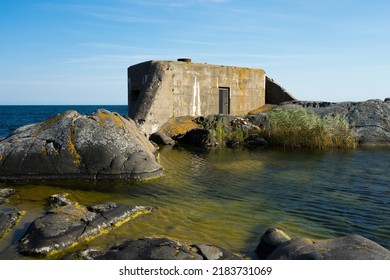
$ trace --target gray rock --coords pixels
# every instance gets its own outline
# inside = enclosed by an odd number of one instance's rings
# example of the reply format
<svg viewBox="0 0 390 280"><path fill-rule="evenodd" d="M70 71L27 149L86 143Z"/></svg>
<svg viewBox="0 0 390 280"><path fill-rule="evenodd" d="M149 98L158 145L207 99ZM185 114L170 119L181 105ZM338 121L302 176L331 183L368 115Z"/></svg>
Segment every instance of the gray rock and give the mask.
<svg viewBox="0 0 390 280"><path fill-rule="evenodd" d="M0 198L4 198L8 197L14 193L15 193L15 190L10 188L2 188L4 189L0 189Z"/></svg>
<svg viewBox="0 0 390 280"><path fill-rule="evenodd" d="M244 138L244 143L246 147L251 148L266 148L268 145L268 143L262 136L254 134L252 135L251 135L245 139Z"/></svg>
<svg viewBox="0 0 390 280"><path fill-rule="evenodd" d="M149 213L152 207L138 206L118 205L114 203L95 205L87 208L74 202L61 206L57 205L44 216L36 219L30 226L26 234L19 243L18 250L20 254L27 255L45 256L63 250L73 245L95 237L98 235L111 229L119 223L125 222L143 213Z"/></svg>
<svg viewBox="0 0 390 280"><path fill-rule="evenodd" d="M326 240L312 240L301 238L299 238L288 240L289 237L281 231L276 233L272 231L267 231L262 238L262 240L256 250L257 255L262 259L275 260L390 260L390 251L370 240L359 235L350 235L338 238ZM272 244L267 248L272 250L268 251L264 244Z"/></svg>
<svg viewBox="0 0 390 280"><path fill-rule="evenodd" d="M166 134L162 132L155 132L157 133L153 133L149 138L149 140L157 144L158 145L174 145L175 143L175 141L170 137Z"/></svg>
<svg viewBox="0 0 390 280"><path fill-rule="evenodd" d="M167 238L155 238L147 237L135 240L128 240L118 245L115 245L106 252L101 252L94 250L88 250L80 253L78 257L82 259L115 260L209 260L227 260L240 259L239 257L221 248L208 245L190 245Z"/></svg>
<svg viewBox="0 0 390 280"><path fill-rule="evenodd" d="M176 140L180 143L201 147L207 146L210 134L210 132L208 129L204 129L198 128L200 129L193 129L189 131L183 136L177 139Z"/></svg>
<svg viewBox="0 0 390 280"><path fill-rule="evenodd" d="M4 189L0 189L0 205L4 204L4 203L8 202L7 198L16 192L14 191L16 190L9 188L2 188Z"/></svg>
<svg viewBox="0 0 390 280"><path fill-rule="evenodd" d="M138 130L134 122L114 113L102 109L97 111L91 116L81 115L75 111L70 111L60 114L40 123L24 126L16 130L11 136L0 142L0 179L143 179L162 175L163 169L156 160L156 151L152 144Z"/></svg>
<svg viewBox="0 0 390 280"><path fill-rule="evenodd" d="M15 209L0 209L0 239L4 237L9 231L13 226L15 226L22 217L24 213L25 212Z"/></svg>
<svg viewBox="0 0 390 280"><path fill-rule="evenodd" d="M69 205L73 205L76 204L76 203L72 201L67 198L68 194L67 193L63 193L61 194L55 194L51 196L50 197L50 202L52 207L60 207Z"/></svg>
<svg viewBox="0 0 390 280"><path fill-rule="evenodd" d="M198 253L203 256L203 259L208 260L238 260L242 259L238 256L224 249L217 246L202 244L196 244L191 246L198 249Z"/></svg>
<svg viewBox="0 0 390 280"><path fill-rule="evenodd" d="M250 115L248 116L248 120L253 124L261 128L268 128L270 127L270 123L268 115L268 113L261 113L254 115Z"/></svg>
<svg viewBox="0 0 390 280"><path fill-rule="evenodd" d="M291 240L291 238L281 230L275 228L271 228L266 231L262 236L260 242L257 247L255 251L259 258L262 259L267 259L270 254L281 244L290 240Z"/></svg>
<svg viewBox="0 0 390 280"><path fill-rule="evenodd" d="M340 103L322 102L294 101L283 106L287 107L296 106L301 106L310 110L322 117L339 115L340 116L347 119L351 128L355 132L358 141L360 145L390 145L390 102L384 101L377 99L360 102L342 102Z"/></svg>

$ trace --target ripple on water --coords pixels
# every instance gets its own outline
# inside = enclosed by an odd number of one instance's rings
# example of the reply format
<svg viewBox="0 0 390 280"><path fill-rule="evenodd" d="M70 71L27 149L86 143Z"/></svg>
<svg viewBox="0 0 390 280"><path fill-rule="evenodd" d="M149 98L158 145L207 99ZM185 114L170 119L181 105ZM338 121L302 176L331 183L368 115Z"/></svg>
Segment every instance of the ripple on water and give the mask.
<svg viewBox="0 0 390 280"><path fill-rule="evenodd" d="M190 243L205 243L218 245L245 256L254 257L253 252L262 233L269 227L279 227L291 235L313 238L330 238L353 233L360 234L390 248L390 198L389 194L390 179L386 172L390 169L390 150L365 149L348 152L341 151L312 153L308 152L293 152L273 150L264 151L248 150L192 151L180 148L160 149L161 162L165 169L165 175L159 179L142 182L110 182L88 183L72 182L41 185L16 185L17 195L8 200L10 205L27 211L30 219L42 215L47 207L47 197L55 193L68 192L71 199L86 205L93 203L110 201L135 205L149 205L154 207L152 213L140 217L114 230L108 235L99 237L89 243L77 248L94 247L107 248L114 244L130 238L140 238L146 236L166 236ZM17 245L18 238L29 223L28 219L23 221L18 226L15 234L6 240L13 244L0 244L0 258L22 258L10 250Z"/></svg>

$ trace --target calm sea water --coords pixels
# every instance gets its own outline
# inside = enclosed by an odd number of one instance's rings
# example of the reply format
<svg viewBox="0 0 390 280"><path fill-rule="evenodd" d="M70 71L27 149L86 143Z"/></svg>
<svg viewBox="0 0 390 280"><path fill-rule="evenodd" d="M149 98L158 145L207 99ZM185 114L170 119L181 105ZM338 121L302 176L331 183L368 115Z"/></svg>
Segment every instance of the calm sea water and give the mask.
<svg viewBox="0 0 390 280"><path fill-rule="evenodd" d="M82 114L90 114L97 109L102 108L112 111L117 112L123 115L127 115L127 105L100 105L82 106L63 105L59 106L0 106L0 137L4 137L10 134L14 130L22 125L40 122L46 119L51 116L64 112L68 110L75 110Z"/></svg>
<svg viewBox="0 0 390 280"><path fill-rule="evenodd" d="M301 151L228 149L208 152L175 147L160 149L161 163L166 170L164 177L144 182L41 182L13 185L17 192L3 207L14 207L28 211L22 220L7 237L0 241L0 259L24 259L16 251L17 242L22 237L31 221L36 217L44 214L47 209L47 199L51 194L66 192L70 194L70 198L82 204L111 201L136 205L149 205L154 207L154 211L127 223L107 234L71 249L75 251L90 248L106 249L112 245L127 239L134 239L146 236L166 236L190 243L205 243L218 245L249 258L255 258L253 252L262 233L270 227L279 227L290 235L312 238L331 238L354 233L368 237L390 250L390 148L369 148L350 151L307 152ZM1 126L6 135L12 128L33 121L41 121L49 116L71 108L62 107L0 107ZM107 106L82 106L72 108L88 114L98 108L106 108L126 115L126 106L111 107ZM18 123L5 122L13 119ZM0 187L10 187L2 183ZM62 254L54 258L63 258Z"/></svg>

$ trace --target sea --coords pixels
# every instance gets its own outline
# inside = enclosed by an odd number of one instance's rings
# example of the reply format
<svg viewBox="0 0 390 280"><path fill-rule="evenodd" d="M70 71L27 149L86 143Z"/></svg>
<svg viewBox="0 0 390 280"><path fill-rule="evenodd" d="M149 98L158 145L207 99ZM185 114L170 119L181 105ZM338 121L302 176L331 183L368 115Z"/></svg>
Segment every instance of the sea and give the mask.
<svg viewBox="0 0 390 280"><path fill-rule="evenodd" d="M104 250L121 241L149 236L165 236L191 244L214 244L249 259L256 259L254 252L262 234L270 227L279 228L291 236L318 239L328 239L353 234L359 234L376 242L389 250L390 243L390 147L367 147L354 150L298 151L275 149L258 150L242 149L228 149L206 150L175 146L159 148L160 161L165 170L163 177L146 181L35 181L10 183L0 182L0 188L11 187L17 191L0 208L14 208L26 211L23 218L0 242L0 259L30 259L17 253L17 246L32 221L48 212L48 196L59 193L68 193L71 199L83 205L108 201L133 205L148 205L155 209L149 214L140 216L103 235L49 258L57 259L68 258L71 253L91 248ZM101 108L127 115L127 106L89 106L0 106L0 137L6 137L15 129L23 125L42 121L56 114L69 110L75 110L84 114L90 114Z"/></svg>

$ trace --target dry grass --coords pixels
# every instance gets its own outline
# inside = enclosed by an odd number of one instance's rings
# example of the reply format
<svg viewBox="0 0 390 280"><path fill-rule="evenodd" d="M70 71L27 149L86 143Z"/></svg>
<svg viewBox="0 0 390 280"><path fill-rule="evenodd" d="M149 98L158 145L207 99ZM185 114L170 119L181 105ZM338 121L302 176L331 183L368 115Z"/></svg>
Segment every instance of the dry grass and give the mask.
<svg viewBox="0 0 390 280"><path fill-rule="evenodd" d="M327 117L322 119L317 115L308 111L303 108L298 109L286 109L272 110L269 114L271 124L270 128L263 131L263 135L271 145L292 149L298 148L313 149L329 149L334 148L349 149L357 147L356 137L349 127L348 121L340 116L332 117Z"/></svg>
<svg viewBox="0 0 390 280"><path fill-rule="evenodd" d="M256 115L256 114L268 112L272 110L278 106L276 105L270 104L266 104L262 106L247 113L247 115Z"/></svg>

